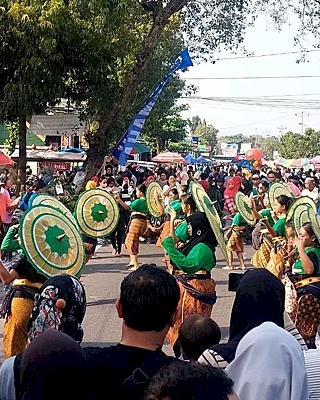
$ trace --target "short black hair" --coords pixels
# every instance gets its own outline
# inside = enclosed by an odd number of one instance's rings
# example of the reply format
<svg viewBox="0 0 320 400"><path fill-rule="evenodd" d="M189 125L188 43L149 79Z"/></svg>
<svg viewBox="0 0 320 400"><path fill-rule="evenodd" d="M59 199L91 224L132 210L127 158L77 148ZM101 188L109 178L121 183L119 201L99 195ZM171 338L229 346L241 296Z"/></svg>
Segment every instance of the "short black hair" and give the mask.
<svg viewBox="0 0 320 400"><path fill-rule="evenodd" d="M33 184L32 187L33 190L40 190L46 187L46 186L45 182L41 179L36 180Z"/></svg>
<svg viewBox="0 0 320 400"><path fill-rule="evenodd" d="M266 181L262 180L260 184L266 189L270 188L269 187L269 183Z"/></svg>
<svg viewBox="0 0 320 400"><path fill-rule="evenodd" d="M200 176L201 180L206 180L208 178L208 174L204 172L203 173L202 172Z"/></svg>
<svg viewBox="0 0 320 400"><path fill-rule="evenodd" d="M171 188L170 192L172 192L175 196L179 195L178 189L174 187L175 188Z"/></svg>
<svg viewBox="0 0 320 400"><path fill-rule="evenodd" d="M180 326L178 340L182 353L185 359L196 361L204 351L214 345L219 344L221 337L221 331L218 325L209 317L198 314L193 314L186 319Z"/></svg>
<svg viewBox="0 0 320 400"><path fill-rule="evenodd" d="M212 366L198 364L192 362L188 363L175 361L163 367L151 378L148 386L145 392L144 400L163 400L161 399L171 400L228 400L228 395L233 394L233 382L222 369L212 367Z"/></svg>
<svg viewBox="0 0 320 400"><path fill-rule="evenodd" d="M171 321L178 304L180 295L180 290L175 278L167 272L154 264L144 264L135 271L131 273L122 281L121 286L120 300L122 307L123 318L126 325L131 328L138 331L162 331Z"/></svg>

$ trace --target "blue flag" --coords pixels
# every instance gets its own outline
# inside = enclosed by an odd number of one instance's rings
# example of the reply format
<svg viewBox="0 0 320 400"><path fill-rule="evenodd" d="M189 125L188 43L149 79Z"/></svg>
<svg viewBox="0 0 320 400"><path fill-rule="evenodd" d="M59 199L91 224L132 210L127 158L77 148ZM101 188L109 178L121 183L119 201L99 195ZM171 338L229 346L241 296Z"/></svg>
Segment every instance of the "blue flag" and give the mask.
<svg viewBox="0 0 320 400"><path fill-rule="evenodd" d="M184 49L179 55L172 65L169 71L162 81L158 85L146 101L141 109L130 124L127 130L118 143L117 148L113 151L113 155L118 159L120 165L125 165L130 154L134 146L151 111L165 86L171 79L177 70L186 68L193 65L192 61L189 54L188 49Z"/></svg>

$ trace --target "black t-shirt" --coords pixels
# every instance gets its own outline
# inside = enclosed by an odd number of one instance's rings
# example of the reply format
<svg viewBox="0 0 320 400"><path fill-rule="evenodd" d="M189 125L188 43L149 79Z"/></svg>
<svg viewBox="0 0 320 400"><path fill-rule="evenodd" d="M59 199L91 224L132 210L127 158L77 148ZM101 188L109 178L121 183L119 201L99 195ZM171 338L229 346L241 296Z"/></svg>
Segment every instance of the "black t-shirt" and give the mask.
<svg viewBox="0 0 320 400"><path fill-rule="evenodd" d="M141 348L127 346L120 344L104 348L94 347L84 347L83 351L87 361L89 373L88 381L90 382L92 393L92 400L101 398L101 393L117 393L117 400L138 400L143 398L143 392L147 384L147 382L138 388L136 386L133 390L123 387L123 382L130 377L132 373L140 367L146 375L150 377L156 373L162 366L173 361L175 359L168 356L160 350L153 351ZM127 395L129 389L130 396Z"/></svg>

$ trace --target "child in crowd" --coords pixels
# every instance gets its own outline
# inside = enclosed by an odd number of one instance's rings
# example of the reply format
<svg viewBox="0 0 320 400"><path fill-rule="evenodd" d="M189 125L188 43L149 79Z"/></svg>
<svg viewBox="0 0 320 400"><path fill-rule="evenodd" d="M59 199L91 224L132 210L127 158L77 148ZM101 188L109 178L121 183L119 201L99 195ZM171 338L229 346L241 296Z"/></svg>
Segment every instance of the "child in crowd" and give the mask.
<svg viewBox="0 0 320 400"><path fill-rule="evenodd" d="M208 317L197 314L192 314L181 325L179 331L178 342L180 346L181 355L184 360L197 361L198 359L204 351L214 345L219 343L221 339L221 332L219 327L215 321Z"/></svg>

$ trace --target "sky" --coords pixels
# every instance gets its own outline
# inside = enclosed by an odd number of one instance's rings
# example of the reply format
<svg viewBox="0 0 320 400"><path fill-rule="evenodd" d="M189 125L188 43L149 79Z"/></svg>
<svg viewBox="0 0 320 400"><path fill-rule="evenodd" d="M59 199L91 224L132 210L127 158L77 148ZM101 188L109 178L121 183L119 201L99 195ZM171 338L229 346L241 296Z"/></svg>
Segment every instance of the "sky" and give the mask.
<svg viewBox="0 0 320 400"><path fill-rule="evenodd" d="M181 74L182 78L199 87L194 96L205 98L210 97L244 97L271 96L277 100L281 98L288 102L292 108L277 107L255 106L230 102L220 102L195 99L183 99L182 103L189 104L190 109L184 112L182 116L190 118L194 115L198 115L217 128L220 136L237 134L241 133L245 135L260 134L266 136L279 136L283 132L290 131L301 132L302 112L304 113L304 128L310 127L320 130L320 77L316 78L284 79L208 80L203 78L234 77L265 76L320 75L320 51L307 53L307 63L297 63L300 54L292 54L279 56L216 61L216 63L202 63L191 67L188 71ZM247 50L255 55L295 51L299 51L299 48L294 46L295 25L285 26L279 33L265 18L258 18L255 27L248 29L244 43ZM319 99L319 109L305 109L300 105L296 104L297 100L316 100ZM235 54L225 52L221 54L217 54L217 58L241 56L242 52ZM311 42L304 45L308 49L313 49ZM202 78L198 80L189 78Z"/></svg>

